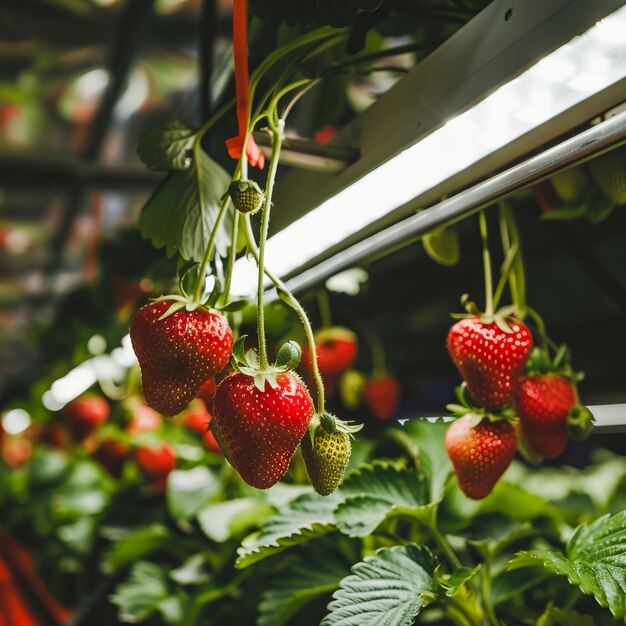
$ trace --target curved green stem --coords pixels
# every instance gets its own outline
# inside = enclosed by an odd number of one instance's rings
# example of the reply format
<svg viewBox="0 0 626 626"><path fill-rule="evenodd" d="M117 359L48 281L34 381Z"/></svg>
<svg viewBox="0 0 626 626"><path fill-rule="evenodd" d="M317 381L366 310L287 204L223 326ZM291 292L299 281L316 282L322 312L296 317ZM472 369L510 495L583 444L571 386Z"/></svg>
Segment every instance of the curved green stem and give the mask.
<svg viewBox="0 0 626 626"><path fill-rule="evenodd" d="M259 244L257 298L257 324L260 368L263 372L268 369L267 349L265 333L264 306L263 300L264 296L264 268L265 250L269 224L274 183L279 160L283 137L283 126L279 124L279 128L272 128L272 153L266 182L265 195L266 200L262 209L262 215Z"/></svg>
<svg viewBox="0 0 626 626"><path fill-rule="evenodd" d="M319 369L315 347L315 342L313 330L307 315L303 307L288 289L283 281L271 272L268 268L264 268L265 274L276 287L282 291L285 297L289 299L289 304L296 312L300 319L304 329L311 354L312 369L317 388L317 410L318 414L323 414L325 407L325 396L323 383ZM257 261L258 264L259 250L253 236L249 216L245 215L243 219L244 231L248 250Z"/></svg>
<svg viewBox="0 0 626 626"><path fill-rule="evenodd" d="M517 301L513 302L518 310L518 314L521 319L525 316L527 307L526 300L526 286L525 269L523 259L521 243L519 232L515 218L511 210L505 210L505 217L509 234L510 232L512 246L517 247L517 252L513 267L517 292Z"/></svg>
<svg viewBox="0 0 626 626"><path fill-rule="evenodd" d="M494 313L493 290L492 278L491 261L488 240L488 234L486 218L484 211L480 211L479 216L479 223L482 245L482 250L485 290L485 313L487 317L492 317Z"/></svg>

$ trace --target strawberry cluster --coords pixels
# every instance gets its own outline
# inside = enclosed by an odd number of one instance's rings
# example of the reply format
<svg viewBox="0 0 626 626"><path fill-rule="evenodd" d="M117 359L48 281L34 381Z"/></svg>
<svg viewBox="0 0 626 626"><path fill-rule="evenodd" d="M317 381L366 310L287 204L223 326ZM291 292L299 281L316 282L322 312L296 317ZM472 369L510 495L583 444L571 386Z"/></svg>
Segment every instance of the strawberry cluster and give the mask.
<svg viewBox="0 0 626 626"><path fill-rule="evenodd" d="M448 350L464 381L458 395L462 405L448 405L460 417L450 426L446 435L446 449L453 465L460 488L470 498L479 499L488 495L512 461L518 448L529 458L555 458L563 452L571 434L582 437L586 436L591 428L592 418L588 410L579 404L576 387L577 376L570 367L567 349L563 346L551 362L544 348L535 348L531 332L523 323L512 318L489 320L473 315L458 321L449 331L447 342Z"/></svg>

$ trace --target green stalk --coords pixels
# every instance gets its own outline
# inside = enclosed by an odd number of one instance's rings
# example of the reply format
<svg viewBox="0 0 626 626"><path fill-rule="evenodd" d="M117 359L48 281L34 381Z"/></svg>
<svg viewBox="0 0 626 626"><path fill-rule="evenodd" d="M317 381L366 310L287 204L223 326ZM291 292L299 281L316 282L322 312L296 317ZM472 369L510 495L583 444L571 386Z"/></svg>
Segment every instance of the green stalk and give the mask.
<svg viewBox="0 0 626 626"><path fill-rule="evenodd" d="M204 257L200 266L193 294L193 301L199 304L204 288L206 277L206 271L212 256L215 241L219 227L230 202L230 197L227 192L223 197L219 212L209 238ZM201 188L200 180L198 179L199 202L203 207L203 198ZM237 178L239 174L239 164L235 171L234 177ZM200 174L198 169L198 178Z"/></svg>
<svg viewBox="0 0 626 626"><path fill-rule="evenodd" d="M272 153L266 182L265 195L266 200L262 209L262 214L259 245L258 265L257 324L260 370L265 372L268 368L268 363L263 302L264 294L264 263L265 253L275 176L277 171L283 137L283 123L277 127L271 129L272 135Z"/></svg>
<svg viewBox="0 0 626 626"><path fill-rule="evenodd" d="M227 266L224 291L222 298L224 304L227 304L230 296L230 292L232 281L233 268L237 251L238 225L240 217L240 213L235 210L234 213L231 235L231 244L229 251L227 262Z"/></svg>
<svg viewBox="0 0 626 626"><path fill-rule="evenodd" d="M519 300L519 293L518 289L517 276L513 269L519 253L519 248L513 246L509 232L508 222L506 216L506 208L503 204L499 204L499 226L502 245L505 260L502 273L494 294L494 308L497 308L505 286L508 282L512 303L517 307ZM513 253L513 258L510 257Z"/></svg>
<svg viewBox="0 0 626 626"><path fill-rule="evenodd" d="M486 219L484 211L481 210L479 214L479 223L482 245L483 267L484 271L485 293L485 313L488 318L493 317L494 313L493 291L491 262L488 241L488 232Z"/></svg>
<svg viewBox="0 0 626 626"><path fill-rule="evenodd" d="M517 248L517 253L514 265L514 273L517 290L517 301L512 302L518 309L518 316L523 319L526 313L526 287L525 270L523 260L521 244L518 227L511 209L505 212L505 217L511 238L512 245Z"/></svg>
<svg viewBox="0 0 626 626"><path fill-rule="evenodd" d="M283 281L271 272L268 268L264 268L265 274L277 288L281 290L289 300L290 306L295 310L299 317L303 326L307 339L311 354L312 369L317 388L317 410L318 414L323 414L325 407L325 399L324 388L316 356L314 335L312 327L303 307L288 289ZM253 236L249 216L244 216L243 220L244 230L248 250L258 263L259 255L259 250Z"/></svg>
<svg viewBox="0 0 626 626"><path fill-rule="evenodd" d="M481 578L481 598L483 609L489 621L492 626L499 626L499 621L496 617L491 598L490 557L487 557L483 564L482 571L480 572Z"/></svg>

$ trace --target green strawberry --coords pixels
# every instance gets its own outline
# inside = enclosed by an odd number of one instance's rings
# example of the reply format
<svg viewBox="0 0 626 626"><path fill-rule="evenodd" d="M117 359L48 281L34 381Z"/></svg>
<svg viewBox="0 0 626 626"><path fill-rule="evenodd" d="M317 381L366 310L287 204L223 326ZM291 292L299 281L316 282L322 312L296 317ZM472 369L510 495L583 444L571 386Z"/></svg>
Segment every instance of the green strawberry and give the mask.
<svg viewBox="0 0 626 626"><path fill-rule="evenodd" d="M265 196L263 192L255 181L246 179L245 180L239 179L230 183L228 191L235 208L242 213L253 214L262 208L265 200Z"/></svg>
<svg viewBox="0 0 626 626"><path fill-rule="evenodd" d="M301 450L311 483L316 492L324 496L331 494L336 490L343 476L351 454L350 434L337 429L328 433L320 424L306 433L301 442Z"/></svg>

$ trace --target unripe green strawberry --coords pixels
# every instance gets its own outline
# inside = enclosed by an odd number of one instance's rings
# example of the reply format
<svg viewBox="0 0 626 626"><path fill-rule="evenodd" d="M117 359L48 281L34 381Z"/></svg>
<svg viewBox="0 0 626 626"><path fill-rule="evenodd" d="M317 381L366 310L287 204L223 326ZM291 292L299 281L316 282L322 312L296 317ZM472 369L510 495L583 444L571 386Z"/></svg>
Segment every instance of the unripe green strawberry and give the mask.
<svg viewBox="0 0 626 626"><path fill-rule="evenodd" d="M244 180L240 179L231 182L228 191L234 205L236 209L242 213L252 214L261 209L265 200L265 195L256 182L252 180Z"/></svg>
<svg viewBox="0 0 626 626"><path fill-rule="evenodd" d="M351 449L350 437L348 433L337 430L326 432L323 427L317 426L312 433L307 431L301 442L301 450L311 483L316 492L324 496L331 494L336 490L343 476L350 457Z"/></svg>

